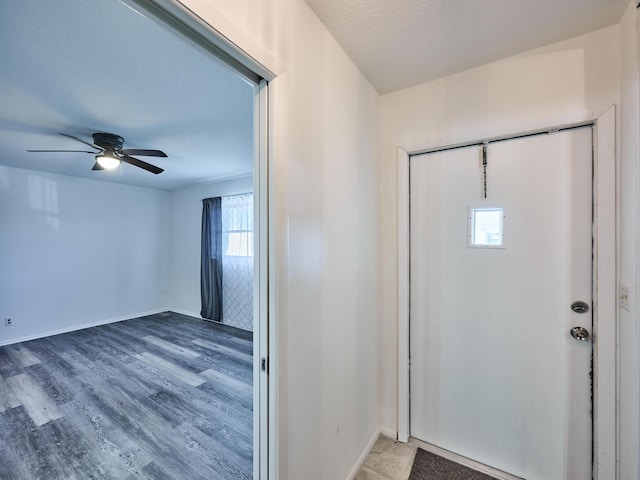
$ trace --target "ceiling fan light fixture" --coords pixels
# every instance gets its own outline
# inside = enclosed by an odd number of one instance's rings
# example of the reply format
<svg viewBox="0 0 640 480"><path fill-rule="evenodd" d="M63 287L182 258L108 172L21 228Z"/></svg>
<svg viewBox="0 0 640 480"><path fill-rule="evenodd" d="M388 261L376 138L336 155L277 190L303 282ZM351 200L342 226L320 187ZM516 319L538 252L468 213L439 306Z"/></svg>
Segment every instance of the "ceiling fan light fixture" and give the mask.
<svg viewBox="0 0 640 480"><path fill-rule="evenodd" d="M117 135L109 133L102 133L98 132L92 134L94 142L88 142L78 137L64 133L60 133L60 135L70 138L99 151L99 152L83 150L27 150L31 152L71 152L90 153L94 155L96 162L91 170L96 171L108 169L114 169L122 165L123 162L137 167L154 174L158 174L163 173L164 169L138 159L133 156L146 156L167 158L167 156L163 151L150 149L123 149L124 139Z"/></svg>
<svg viewBox="0 0 640 480"><path fill-rule="evenodd" d="M100 166L108 170L117 168L120 165L121 161L112 151L106 150L103 153L96 155L95 159Z"/></svg>

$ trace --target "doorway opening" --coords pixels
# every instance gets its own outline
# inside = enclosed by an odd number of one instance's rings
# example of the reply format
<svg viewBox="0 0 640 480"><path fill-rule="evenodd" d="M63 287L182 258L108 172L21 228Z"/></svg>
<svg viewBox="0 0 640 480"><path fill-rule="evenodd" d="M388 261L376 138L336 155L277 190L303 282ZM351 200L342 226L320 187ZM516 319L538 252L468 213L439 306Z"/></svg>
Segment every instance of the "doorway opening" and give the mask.
<svg viewBox="0 0 640 480"><path fill-rule="evenodd" d="M267 83L273 76L176 1L125 0L67 1L47 6L29 2L2 6L3 57L7 71L2 97L4 108L0 136L8 153L0 162L4 203L4 219L27 227L13 228L4 257L13 259L6 269L15 279L0 295L14 322L1 343L9 345L95 327L112 334L120 322L142 317L140 335L130 334L112 350L137 367L129 379L112 364L104 366L103 379L128 380L145 395L141 412L173 428L177 417L151 405L175 400L161 378L200 396L194 402L206 400L213 409L224 410L234 401L231 388L212 392L201 385L225 382L248 394L236 409L229 407L229 418L242 407L242 434L246 440L241 478L268 478L268 312L268 246ZM219 194L224 196L252 192L253 240L251 247L252 278L248 280L252 306L244 305L244 342L241 349L212 347L207 338L179 339L181 321L212 327L200 318L200 242L201 200ZM19 390L27 381L43 397L70 404L71 394L82 394L69 366L54 389L36 382L45 379L35 355L29 361L32 372L12 380L12 389ZM241 385L204 367L223 351L237 355L228 364L249 363ZM80 342L59 342L70 351L48 348L42 359L66 355L82 369L89 363L83 359L100 355ZM127 467L159 472L151 457L168 460L172 435L163 435L163 450L146 451ZM187 421L181 432L192 440L182 447L206 446L215 426L204 434ZM116 389L96 396L99 406L116 414L128 410L115 400ZM62 408L54 415L41 417L43 430L50 428L49 421L68 422L74 416ZM117 168L109 171L99 163L98 150L116 154ZM83 461L55 462L62 476L77 477L70 470ZM155 319L176 328L174 342L167 331L152 331ZM22 462L22 468L38 468L39 452L28 451L34 462ZM26 393L10 407L19 413L30 398ZM120 435L121 444L107 444L111 453L130 446ZM60 394L62 384L69 386L68 396ZM87 414L82 421L101 416Z"/></svg>
<svg viewBox="0 0 640 480"><path fill-rule="evenodd" d="M224 191L227 195L242 196L247 204L247 191L250 205L246 205L251 212L251 241L244 244L244 253L250 251L250 269L253 284L251 304L252 316L251 323L253 354L253 479L268 479L274 466L269 464L275 453L269 449L269 440L275 436L275 428L271 428L270 416L274 406L270 402L270 387L273 382L269 376L270 359L269 316L269 251L268 247L269 217L268 112L268 82L274 78L274 74L215 31L189 10L176 2L156 2L145 0L123 0L137 10L204 51L221 64L228 68L253 88L252 159L251 189L247 190L245 186ZM243 179L231 176L231 183ZM234 242L227 235L227 244ZM233 251L229 251L229 256L235 256Z"/></svg>

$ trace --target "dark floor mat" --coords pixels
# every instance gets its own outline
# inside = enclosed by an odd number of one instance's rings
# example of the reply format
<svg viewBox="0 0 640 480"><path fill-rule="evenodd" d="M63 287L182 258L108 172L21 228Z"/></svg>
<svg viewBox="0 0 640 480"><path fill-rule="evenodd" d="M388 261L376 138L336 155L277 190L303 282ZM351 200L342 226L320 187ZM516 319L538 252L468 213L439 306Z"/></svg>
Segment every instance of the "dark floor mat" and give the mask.
<svg viewBox="0 0 640 480"><path fill-rule="evenodd" d="M427 451L418 448L409 479L410 480L495 480L494 477L476 471Z"/></svg>

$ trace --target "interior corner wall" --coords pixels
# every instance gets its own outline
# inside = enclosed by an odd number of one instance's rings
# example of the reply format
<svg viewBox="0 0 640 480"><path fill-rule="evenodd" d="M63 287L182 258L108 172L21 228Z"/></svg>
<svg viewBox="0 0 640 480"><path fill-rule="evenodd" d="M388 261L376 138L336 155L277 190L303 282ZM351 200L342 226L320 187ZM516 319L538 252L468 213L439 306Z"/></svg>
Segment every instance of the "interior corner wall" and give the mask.
<svg viewBox="0 0 640 480"><path fill-rule="evenodd" d="M163 191L0 166L0 317L13 319L12 327L0 326L0 344L7 344L166 310L168 306L168 281L169 193Z"/></svg>
<svg viewBox="0 0 640 480"><path fill-rule="evenodd" d="M202 200L207 198L253 192L253 176L248 176L225 181L202 183L183 188L171 192L170 278L171 294L170 304L173 311L200 318L201 305L200 284L201 232L202 210Z"/></svg>
<svg viewBox="0 0 640 480"><path fill-rule="evenodd" d="M427 148L442 146L568 124L595 118L620 100L620 27L614 26L488 64L454 75L380 97L380 108L380 223L385 226L380 235L380 316L381 414L383 427L397 432L397 263L395 253L397 249L396 150L398 146L409 152Z"/></svg>
<svg viewBox="0 0 640 480"><path fill-rule="evenodd" d="M271 333L275 343L277 420L276 475L279 480L342 480L351 474L379 429L377 304L378 288L377 225L378 95L303 0L182 0L189 8L278 75L269 83L270 143L271 152L270 181L273 270L275 301ZM269 58L276 58L278 65L271 64Z"/></svg>
<svg viewBox="0 0 640 480"><path fill-rule="evenodd" d="M640 289L638 283L640 267L640 243L639 232L640 216L639 193L640 177L640 151L638 137L640 130L640 97L639 66L640 45L639 16L635 1L631 1L620 23L621 49L621 91L619 137L619 170L618 219L619 231L618 264L619 284L628 287L631 293L629 310L618 308L618 343L619 347L618 370L618 397L619 415L618 424L619 480L639 479L640 475L640 448L640 323L638 304Z"/></svg>

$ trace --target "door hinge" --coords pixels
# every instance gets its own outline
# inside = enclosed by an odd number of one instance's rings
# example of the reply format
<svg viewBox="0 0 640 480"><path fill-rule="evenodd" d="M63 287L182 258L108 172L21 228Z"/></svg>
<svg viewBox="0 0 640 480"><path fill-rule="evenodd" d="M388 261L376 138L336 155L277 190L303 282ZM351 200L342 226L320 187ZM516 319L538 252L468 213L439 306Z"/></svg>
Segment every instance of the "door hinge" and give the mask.
<svg viewBox="0 0 640 480"><path fill-rule="evenodd" d="M262 356L261 363L261 369L263 372L268 373L268 362L267 358L263 357Z"/></svg>

